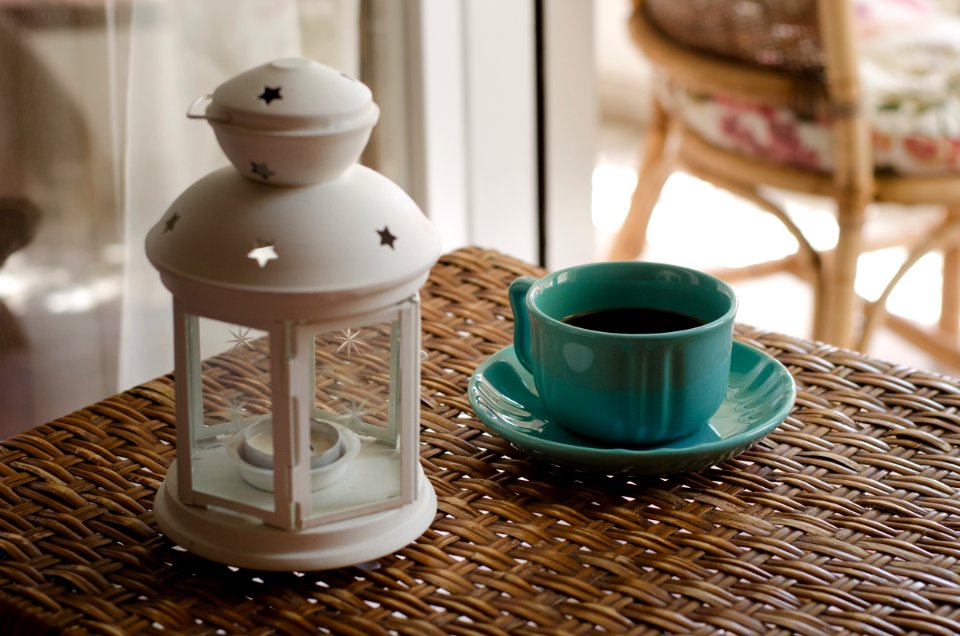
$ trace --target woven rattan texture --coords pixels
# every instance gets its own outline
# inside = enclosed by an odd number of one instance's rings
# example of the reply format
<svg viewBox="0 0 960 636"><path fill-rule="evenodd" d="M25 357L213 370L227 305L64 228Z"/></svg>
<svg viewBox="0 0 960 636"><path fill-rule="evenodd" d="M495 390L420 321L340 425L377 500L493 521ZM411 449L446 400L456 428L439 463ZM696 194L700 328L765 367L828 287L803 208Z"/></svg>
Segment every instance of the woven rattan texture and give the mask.
<svg viewBox="0 0 960 636"><path fill-rule="evenodd" d="M0 448L0 634L82 633L309 634L326 631L349 634L581 634L599 628L615 633L960 634L960 389L955 381L798 339L738 327L738 337L777 356L796 377L799 399L790 418L745 454L699 473L652 479L580 474L532 461L486 430L472 414L465 394L468 378L480 361L510 341L513 328L505 292L510 279L537 270L493 252L468 248L442 258L423 292L424 346L421 460L439 496L439 512L433 525L416 543L376 563L326 572L278 574L233 569L197 558L173 546L157 529L151 512L154 495L174 454L173 388L169 378L161 378L5 441Z"/></svg>

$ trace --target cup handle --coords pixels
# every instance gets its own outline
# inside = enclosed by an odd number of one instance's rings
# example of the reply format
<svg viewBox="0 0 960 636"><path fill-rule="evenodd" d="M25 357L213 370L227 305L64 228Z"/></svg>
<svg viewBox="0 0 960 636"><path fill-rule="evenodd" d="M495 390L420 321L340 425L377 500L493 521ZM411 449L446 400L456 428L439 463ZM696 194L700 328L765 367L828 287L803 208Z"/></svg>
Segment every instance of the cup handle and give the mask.
<svg viewBox="0 0 960 636"><path fill-rule="evenodd" d="M509 298L514 318L514 350L519 361L526 370L531 371L530 352L530 333L529 316L526 304L526 294L536 279L528 276L524 276L514 280L509 287Z"/></svg>

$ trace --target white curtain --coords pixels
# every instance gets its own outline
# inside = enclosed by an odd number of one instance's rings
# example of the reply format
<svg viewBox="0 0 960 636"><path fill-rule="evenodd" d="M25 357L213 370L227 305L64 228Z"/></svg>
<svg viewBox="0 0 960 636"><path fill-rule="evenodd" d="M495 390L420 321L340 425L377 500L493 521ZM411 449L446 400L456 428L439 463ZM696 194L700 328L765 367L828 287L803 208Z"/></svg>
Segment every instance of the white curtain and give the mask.
<svg viewBox="0 0 960 636"><path fill-rule="evenodd" d="M175 197L198 178L227 164L209 127L203 121L186 119L185 111L194 99L210 92L223 81L244 70L275 58L325 53L325 62L355 74L356 69L342 67L355 61L356 24L348 24L356 15L355 3L332 0L306 3L292 0L169 0L135 3L131 17L126 86L123 197L124 221L124 280L122 301L119 387L131 386L173 369L170 297L144 256L143 243L147 230L159 220ZM312 40L308 54L303 40L318 27L334 37L325 41ZM344 38L335 26L344 26L352 32Z"/></svg>
<svg viewBox="0 0 960 636"><path fill-rule="evenodd" d="M173 370L170 297L144 255L144 235L184 188L226 162L207 123L184 116L192 101L243 70L282 56L302 55L359 76L360 0L0 0L0 439Z"/></svg>

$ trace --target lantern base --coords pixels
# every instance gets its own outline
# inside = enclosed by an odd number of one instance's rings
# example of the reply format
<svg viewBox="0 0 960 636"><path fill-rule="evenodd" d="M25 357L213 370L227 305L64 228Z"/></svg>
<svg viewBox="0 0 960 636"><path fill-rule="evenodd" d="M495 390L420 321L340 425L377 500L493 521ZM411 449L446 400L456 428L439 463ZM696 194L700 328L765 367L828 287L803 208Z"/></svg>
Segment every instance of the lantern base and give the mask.
<svg viewBox="0 0 960 636"><path fill-rule="evenodd" d="M238 567L276 571L303 571L331 569L367 562L397 551L419 537L432 524L437 508L437 501L434 489L418 465L416 498L412 503L395 508L299 530L286 530L251 520L220 510L184 504L177 498L176 467L172 465L156 496L154 514L158 525L165 535L188 551L211 560Z"/></svg>

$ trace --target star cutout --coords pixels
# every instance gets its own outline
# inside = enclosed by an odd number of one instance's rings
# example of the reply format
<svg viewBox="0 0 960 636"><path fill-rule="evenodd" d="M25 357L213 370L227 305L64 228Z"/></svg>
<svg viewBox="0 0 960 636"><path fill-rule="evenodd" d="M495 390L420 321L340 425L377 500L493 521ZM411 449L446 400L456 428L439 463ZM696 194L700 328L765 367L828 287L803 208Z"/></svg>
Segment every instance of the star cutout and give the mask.
<svg viewBox="0 0 960 636"><path fill-rule="evenodd" d="M228 343L234 343L231 352L244 346L254 351L254 348L250 341L252 337L250 334L251 329L249 328L237 326L235 329L230 330L231 339L227 340Z"/></svg>
<svg viewBox="0 0 960 636"><path fill-rule="evenodd" d="M335 338L341 342L336 351L338 353L345 352L348 359L354 353L359 352L360 348L368 345L359 338L360 333L349 328L342 331L343 335Z"/></svg>
<svg viewBox="0 0 960 636"><path fill-rule="evenodd" d="M257 98L262 100L269 105L273 100L282 99L282 95L280 93L282 87L278 87L274 88L265 86L262 93Z"/></svg>
<svg viewBox="0 0 960 636"><path fill-rule="evenodd" d="M248 412L242 401L237 397L233 397L228 400L228 405L226 409L226 414L230 420L238 420L243 419L248 416Z"/></svg>
<svg viewBox="0 0 960 636"><path fill-rule="evenodd" d="M395 250L394 243L398 238L390 232L388 227L386 226L381 230L376 230L380 237L380 246L386 245Z"/></svg>
<svg viewBox="0 0 960 636"><path fill-rule="evenodd" d="M269 261L274 260L279 258L273 243L258 239L255 246L247 255L247 257L256 261L261 269L265 267Z"/></svg>
<svg viewBox="0 0 960 636"><path fill-rule="evenodd" d="M181 218L181 217L177 211L175 211L165 220L165 226L164 233L171 232L173 231L176 224Z"/></svg>
<svg viewBox="0 0 960 636"><path fill-rule="evenodd" d="M368 414L365 403L359 403L351 402L346 408L344 414L340 416L342 424L349 426L351 425L355 426L364 423L363 418Z"/></svg>
<svg viewBox="0 0 960 636"><path fill-rule="evenodd" d="M266 180L271 176L275 175L275 172L269 169L267 163L257 163L251 161L251 171Z"/></svg>

